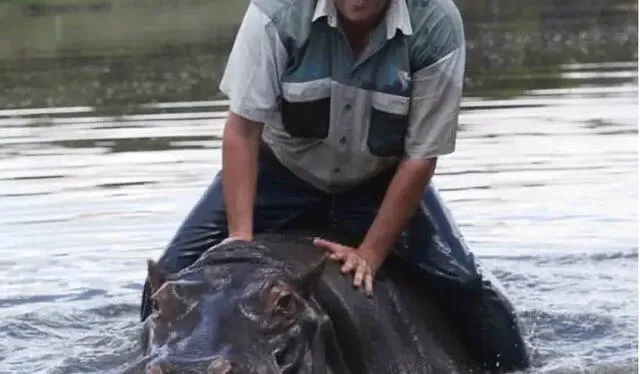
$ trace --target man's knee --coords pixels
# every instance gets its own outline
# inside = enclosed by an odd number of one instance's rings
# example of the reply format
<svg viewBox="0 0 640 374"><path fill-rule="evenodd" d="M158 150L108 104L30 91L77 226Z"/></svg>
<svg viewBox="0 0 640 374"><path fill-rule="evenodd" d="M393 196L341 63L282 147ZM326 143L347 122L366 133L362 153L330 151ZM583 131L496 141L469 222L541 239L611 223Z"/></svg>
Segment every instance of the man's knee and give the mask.
<svg viewBox="0 0 640 374"><path fill-rule="evenodd" d="M404 244L411 253L410 257L429 273L447 283L470 289L480 289L482 282L482 278L474 256L469 249L452 216L439 197L436 189L430 185L425 190L422 200L408 226Z"/></svg>
<svg viewBox="0 0 640 374"><path fill-rule="evenodd" d="M219 173L188 214L176 232L159 260L159 264L166 272L173 273L179 271L193 263L204 252L224 239L227 235L227 228L221 180Z"/></svg>

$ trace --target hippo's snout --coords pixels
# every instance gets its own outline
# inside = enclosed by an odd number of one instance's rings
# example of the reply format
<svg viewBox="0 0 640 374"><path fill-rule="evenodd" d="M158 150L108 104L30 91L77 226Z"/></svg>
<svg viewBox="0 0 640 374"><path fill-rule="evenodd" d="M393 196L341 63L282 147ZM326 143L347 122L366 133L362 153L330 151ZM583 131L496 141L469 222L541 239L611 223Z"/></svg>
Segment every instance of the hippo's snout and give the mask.
<svg viewBox="0 0 640 374"><path fill-rule="evenodd" d="M226 357L219 357L208 363L202 363L197 366L201 369L196 372L199 374L270 374L278 372L274 370L269 370L261 365L256 365L256 367L251 367L248 365L243 365ZM157 362L146 368L145 374L173 374L181 371L176 366L170 363L159 363ZM191 373L195 373L192 368L187 372Z"/></svg>
<svg viewBox="0 0 640 374"><path fill-rule="evenodd" d="M238 366L233 364L229 359L220 358L216 359L207 366L206 370L206 374L242 374L242 371L237 370ZM146 369L145 374L169 374L169 371L164 369L162 364L155 364Z"/></svg>
<svg viewBox="0 0 640 374"><path fill-rule="evenodd" d="M207 371L209 372L206 374L229 374L238 373L238 366L230 361L229 359L223 358L218 358L209 365Z"/></svg>

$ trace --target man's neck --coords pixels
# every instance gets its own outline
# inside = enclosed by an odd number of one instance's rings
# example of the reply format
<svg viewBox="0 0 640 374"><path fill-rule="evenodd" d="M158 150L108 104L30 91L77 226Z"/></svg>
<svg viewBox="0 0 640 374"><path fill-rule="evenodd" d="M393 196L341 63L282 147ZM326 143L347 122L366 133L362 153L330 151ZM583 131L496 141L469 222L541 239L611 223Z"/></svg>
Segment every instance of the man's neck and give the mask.
<svg viewBox="0 0 640 374"><path fill-rule="evenodd" d="M382 22L386 14L389 5L389 1L377 17L366 22L353 23L346 20L338 14L338 19L348 41L356 56L359 56L364 50L369 42L369 41L374 29Z"/></svg>
<svg viewBox="0 0 640 374"><path fill-rule="evenodd" d="M347 39L352 49L356 55L360 55L367 45L371 34L373 29L369 27L361 27L361 25L355 25L347 23L342 23L341 25Z"/></svg>

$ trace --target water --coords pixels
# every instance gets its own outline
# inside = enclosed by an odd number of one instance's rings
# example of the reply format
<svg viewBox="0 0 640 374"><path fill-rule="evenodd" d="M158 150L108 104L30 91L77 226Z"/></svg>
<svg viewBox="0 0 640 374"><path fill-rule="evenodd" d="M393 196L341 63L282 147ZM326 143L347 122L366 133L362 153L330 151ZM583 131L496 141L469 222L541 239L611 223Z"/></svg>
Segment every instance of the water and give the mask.
<svg viewBox="0 0 640 374"><path fill-rule="evenodd" d="M225 107L224 101L193 101L140 106L135 114L107 116L90 107L0 110L0 238L0 373L111 373L136 355L139 329L138 308L146 258L156 258L220 166L220 138ZM435 180L473 249L504 284L522 315L537 373L635 372L637 361L637 214L638 192L637 149L637 63L621 63L561 66L561 80L580 81L571 88L551 88L525 91L516 97L489 99L471 96L465 97L457 152L440 160Z"/></svg>
<svg viewBox="0 0 640 374"><path fill-rule="evenodd" d="M112 0L107 8L86 13L59 10L31 16L15 3L0 1L0 129L0 373L111 373L136 356L138 301L147 258L156 258L220 165L220 136L225 107L215 88L245 2L221 12L226 3L183 0L176 2L135 2ZM468 55L466 95L457 152L440 160L435 180L474 251L502 281L522 315L537 373L637 372L637 62L637 39L637 3L630 0L473 0L456 0L464 16Z"/></svg>

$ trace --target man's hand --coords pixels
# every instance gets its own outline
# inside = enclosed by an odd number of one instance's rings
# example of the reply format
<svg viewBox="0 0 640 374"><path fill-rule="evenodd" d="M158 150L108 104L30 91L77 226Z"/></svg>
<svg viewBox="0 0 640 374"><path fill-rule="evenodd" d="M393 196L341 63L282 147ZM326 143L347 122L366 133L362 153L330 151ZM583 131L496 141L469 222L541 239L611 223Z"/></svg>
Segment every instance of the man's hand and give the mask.
<svg viewBox="0 0 640 374"><path fill-rule="evenodd" d="M354 286L360 287L364 279L365 290L368 295L372 295L373 278L413 213L418 205L424 189L434 172L437 158L422 160L402 160L388 188L382 203L374 220L358 249L316 238L314 244L331 252L330 258L344 262L342 273L348 273L355 270Z"/></svg>
<svg viewBox="0 0 640 374"><path fill-rule="evenodd" d="M354 287L359 287L363 286L363 281L365 291L368 296L372 296L373 292L373 280L377 271L382 264L383 260L370 251L363 249L358 249L319 238L314 238L314 245L332 252L329 256L330 259L344 262L341 271L346 274L355 271L353 282Z"/></svg>
<svg viewBox="0 0 640 374"><path fill-rule="evenodd" d="M252 241L252 237L244 236L236 236L232 235L230 236L229 236L220 242L219 245L221 245L226 244L231 242L240 240L243 241Z"/></svg>

